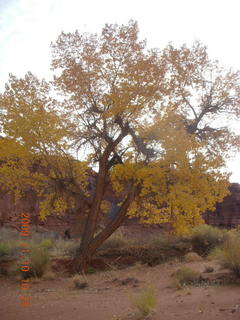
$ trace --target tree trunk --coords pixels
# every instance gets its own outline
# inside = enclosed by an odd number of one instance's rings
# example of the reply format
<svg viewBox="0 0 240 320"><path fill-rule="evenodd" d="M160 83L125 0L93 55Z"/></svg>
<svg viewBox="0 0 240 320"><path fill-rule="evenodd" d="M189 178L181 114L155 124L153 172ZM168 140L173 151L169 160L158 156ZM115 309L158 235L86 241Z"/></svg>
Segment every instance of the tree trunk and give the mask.
<svg viewBox="0 0 240 320"><path fill-rule="evenodd" d="M126 218L127 211L130 205L140 190L134 186L123 203L118 214L116 218L110 222L108 224L105 229L94 238L85 246L81 246L77 253L75 258L73 261L73 272L80 272L85 273L87 269L88 264L92 257L105 240L111 236L113 232L117 230L122 224Z"/></svg>

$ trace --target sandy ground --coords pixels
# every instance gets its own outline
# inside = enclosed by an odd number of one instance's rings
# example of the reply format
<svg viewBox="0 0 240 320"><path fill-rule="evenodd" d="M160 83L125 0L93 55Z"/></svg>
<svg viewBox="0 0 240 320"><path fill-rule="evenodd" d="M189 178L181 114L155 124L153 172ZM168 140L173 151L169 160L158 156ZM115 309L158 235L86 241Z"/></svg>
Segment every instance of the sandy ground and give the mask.
<svg viewBox="0 0 240 320"><path fill-rule="evenodd" d="M215 270L218 268L216 262L171 263L169 262L152 268L139 265L122 270L115 270L88 275L89 286L86 289L80 290L73 289L72 282L69 278L57 278L54 280L42 280L38 282L31 282L31 288L28 292L31 298L31 305L26 308L20 307L19 301L19 297L22 292L19 288L19 282L15 280L0 279L0 320L55 320L59 319L64 320L70 319L75 320L107 320L128 319L136 310L133 305L132 300L142 289L150 286L154 288L157 295L158 302L156 313L149 319L156 320L171 320L175 319L186 320L196 320L201 319L208 320L219 319L217 320L240 319L240 286L230 285L226 286L220 285L179 289L173 286L173 280L172 275L175 270L184 265L187 265L199 271L203 271L206 265L212 265ZM133 278L137 281L125 281L126 283L122 285L121 281L128 278Z"/></svg>

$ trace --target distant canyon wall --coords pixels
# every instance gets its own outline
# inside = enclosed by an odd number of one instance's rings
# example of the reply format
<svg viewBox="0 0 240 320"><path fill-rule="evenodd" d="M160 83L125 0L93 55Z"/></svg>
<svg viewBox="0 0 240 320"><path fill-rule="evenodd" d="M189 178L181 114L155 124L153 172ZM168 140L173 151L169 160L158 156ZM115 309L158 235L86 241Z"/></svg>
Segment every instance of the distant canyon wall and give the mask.
<svg viewBox="0 0 240 320"><path fill-rule="evenodd" d="M82 218L81 212L69 213L49 216L44 222L39 220L39 200L33 191L29 190L22 198L15 203L12 196L6 193L0 193L0 226L9 226L17 228L18 224L19 214L22 212L30 212L32 219L32 225L36 228L52 230L55 230L59 232L64 232L64 230L69 229L76 234L81 234L83 223L80 223ZM206 212L203 217L207 224L225 228L233 228L240 224L240 184L236 183L232 183L229 188L231 193L230 195L226 197L222 203L217 203L215 212ZM106 195L107 200L112 202L112 211L114 211L115 199L113 192L109 189Z"/></svg>
<svg viewBox="0 0 240 320"><path fill-rule="evenodd" d="M229 196L225 197L222 203L217 203L216 206L216 210L213 212L206 212L203 216L206 223L214 226L226 228L233 228L239 225L240 225L240 184L236 183L232 183L229 188L230 192Z"/></svg>

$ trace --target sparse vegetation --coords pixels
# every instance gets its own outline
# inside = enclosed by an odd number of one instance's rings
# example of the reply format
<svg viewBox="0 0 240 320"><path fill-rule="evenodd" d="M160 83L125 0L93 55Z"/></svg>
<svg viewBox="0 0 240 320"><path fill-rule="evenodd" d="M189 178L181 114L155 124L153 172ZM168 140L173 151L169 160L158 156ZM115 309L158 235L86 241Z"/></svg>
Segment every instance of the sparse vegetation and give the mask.
<svg viewBox="0 0 240 320"><path fill-rule="evenodd" d="M210 258L218 258L223 267L230 269L239 279L240 277L240 238L235 236L232 236L225 242L223 246L217 248L210 253Z"/></svg>
<svg viewBox="0 0 240 320"><path fill-rule="evenodd" d="M193 285L199 282L200 278L200 273L188 267L182 267L175 272L174 276L176 283L177 287L181 288L184 286L189 285Z"/></svg>
<svg viewBox="0 0 240 320"><path fill-rule="evenodd" d="M8 243L3 242L1 243L0 244L0 257L2 257L10 254L10 250L11 251Z"/></svg>
<svg viewBox="0 0 240 320"><path fill-rule="evenodd" d="M41 241L40 246L41 247L49 250L50 249L53 247L53 243L51 239L45 239Z"/></svg>
<svg viewBox="0 0 240 320"><path fill-rule="evenodd" d="M18 254L19 248L19 242L17 241L7 241L5 242L0 242L0 258L8 257L13 256Z"/></svg>
<svg viewBox="0 0 240 320"><path fill-rule="evenodd" d="M115 232L112 236L107 239L100 248L100 249L105 250L112 249L116 249L126 247L131 245L132 243L133 245L133 241L130 240L126 238L122 232Z"/></svg>
<svg viewBox="0 0 240 320"><path fill-rule="evenodd" d="M138 311L142 317L144 317L148 316L152 313L153 313L157 305L157 300L156 295L153 288L144 288L141 293L134 298L133 301L134 306L138 309Z"/></svg>
<svg viewBox="0 0 240 320"><path fill-rule="evenodd" d="M199 226L194 229L192 234L191 239L193 247L193 250L202 255L207 255L210 251L216 247L221 245L228 239L228 235L226 230L222 230L218 228L205 224Z"/></svg>
<svg viewBox="0 0 240 320"><path fill-rule="evenodd" d="M79 245L79 243L75 241L59 239L55 241L52 248L51 249L50 254L53 256L74 256L76 250Z"/></svg>
<svg viewBox="0 0 240 320"><path fill-rule="evenodd" d="M30 258L30 274L34 276L34 277L41 278L46 270L48 266L49 260L49 255L45 248L37 247L33 246L31 251Z"/></svg>
<svg viewBox="0 0 240 320"><path fill-rule="evenodd" d="M43 248L33 245L31 248L31 252L29 255L29 271L23 271L21 267L24 265L24 261L26 261L26 256L24 259L20 259L12 268L11 267L10 274L17 276L15 275L21 275L22 278L25 279L33 277L37 278L41 278L44 274L48 267L49 263L49 255L47 250Z"/></svg>
<svg viewBox="0 0 240 320"><path fill-rule="evenodd" d="M86 289L84 288L88 287L88 283L85 281L83 281L81 276L79 275L74 275L76 276L72 277L72 281L75 289Z"/></svg>

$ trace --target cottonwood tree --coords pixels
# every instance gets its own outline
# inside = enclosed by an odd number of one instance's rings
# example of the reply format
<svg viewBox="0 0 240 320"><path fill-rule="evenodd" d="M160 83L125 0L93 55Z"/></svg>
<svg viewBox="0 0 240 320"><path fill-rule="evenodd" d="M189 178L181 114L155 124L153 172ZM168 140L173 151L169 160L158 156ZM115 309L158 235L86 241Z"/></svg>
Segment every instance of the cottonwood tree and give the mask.
<svg viewBox="0 0 240 320"><path fill-rule="evenodd" d="M221 201L227 193L228 175L224 170L226 156L237 146L238 138L222 121L239 115L240 72L225 71L219 67L217 62L211 62L204 46L196 42L190 49L185 46L177 49L170 45L161 51L156 49L147 50L145 41L138 40L138 27L136 22L131 21L126 25L105 25L101 34L62 33L52 45L53 56L52 67L55 75L53 82L40 81L29 72L23 80L11 76L4 92L0 98L0 105L2 109L2 128L5 138L0 140L0 147L2 151L1 182L8 189L19 193L23 185L31 185L42 197L40 217L45 218L52 211L58 212L75 207L80 198L83 203L87 219L79 248L74 261L75 270L85 270L90 259L105 240L129 217L137 217L144 223L170 222L177 233L184 233L202 221L201 214L207 210L212 210L216 201ZM117 214L100 233L95 234L101 217L105 194L110 183L121 198ZM88 196L88 177L91 166L97 172L95 188L92 195ZM76 151L81 161L76 161ZM41 169L34 170L35 163Z"/></svg>

